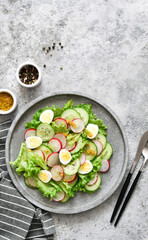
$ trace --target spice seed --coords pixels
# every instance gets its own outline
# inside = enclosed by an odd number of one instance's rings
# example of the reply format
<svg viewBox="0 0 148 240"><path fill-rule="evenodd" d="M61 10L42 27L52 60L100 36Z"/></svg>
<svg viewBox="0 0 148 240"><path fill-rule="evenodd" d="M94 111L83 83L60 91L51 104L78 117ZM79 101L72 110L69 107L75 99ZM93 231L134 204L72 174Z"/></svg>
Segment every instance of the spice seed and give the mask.
<svg viewBox="0 0 148 240"><path fill-rule="evenodd" d="M46 68L46 65L44 63L43 67Z"/></svg>
<svg viewBox="0 0 148 240"><path fill-rule="evenodd" d="M63 46L60 47L63 48Z"/></svg>
<svg viewBox="0 0 148 240"><path fill-rule="evenodd" d="M45 50L45 47L42 47L43 50Z"/></svg>

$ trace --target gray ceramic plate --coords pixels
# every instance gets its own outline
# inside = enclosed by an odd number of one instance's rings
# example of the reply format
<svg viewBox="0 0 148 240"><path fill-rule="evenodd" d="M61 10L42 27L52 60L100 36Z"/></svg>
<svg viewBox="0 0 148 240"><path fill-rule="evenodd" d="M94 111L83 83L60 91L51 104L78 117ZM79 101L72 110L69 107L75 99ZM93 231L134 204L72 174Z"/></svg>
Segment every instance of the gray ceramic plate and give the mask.
<svg viewBox="0 0 148 240"><path fill-rule="evenodd" d="M125 138L121 124L113 112L109 108L97 101L91 98L86 97L81 94L71 93L58 93L51 95L47 95L43 97L40 97L29 103L27 107L16 117L11 126L8 136L6 144L6 160L9 173L12 180L14 184L21 194L32 203L37 206L45 210L52 212L64 214L69 214L76 213L88 210L100 204L110 197L120 184L122 180L126 170L127 162L127 142ZM75 104L83 103L87 103L92 104L93 111L97 114L98 117L102 119L105 124L108 128L107 133L107 137L108 141L112 144L114 151L113 155L111 159L111 167L109 172L105 174L102 174L102 181L101 188L92 194L82 193L80 192L76 194L74 198L63 204L61 203L51 202L49 198L45 197L37 190L31 189L26 186L24 182L23 176L18 176L14 168L10 166L9 162L13 161L17 158L21 144L24 140L24 134L25 128L24 128L26 121L30 121L37 110L46 106L57 105L62 107L64 103L68 101L69 99L73 99Z"/></svg>

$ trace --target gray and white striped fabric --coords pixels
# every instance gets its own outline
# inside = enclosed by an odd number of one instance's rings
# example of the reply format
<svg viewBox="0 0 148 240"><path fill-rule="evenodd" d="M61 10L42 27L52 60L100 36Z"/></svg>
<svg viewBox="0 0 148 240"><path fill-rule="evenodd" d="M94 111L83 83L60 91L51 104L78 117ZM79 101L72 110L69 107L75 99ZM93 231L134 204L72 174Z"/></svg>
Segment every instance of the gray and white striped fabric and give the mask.
<svg viewBox="0 0 148 240"><path fill-rule="evenodd" d="M7 171L5 160L5 144L7 133L11 124L11 120L9 120L0 124L0 240L24 240L22 239L31 240L53 240L54 238L55 229L54 224L49 212L37 208L29 202L20 194L11 181L11 180Z"/></svg>

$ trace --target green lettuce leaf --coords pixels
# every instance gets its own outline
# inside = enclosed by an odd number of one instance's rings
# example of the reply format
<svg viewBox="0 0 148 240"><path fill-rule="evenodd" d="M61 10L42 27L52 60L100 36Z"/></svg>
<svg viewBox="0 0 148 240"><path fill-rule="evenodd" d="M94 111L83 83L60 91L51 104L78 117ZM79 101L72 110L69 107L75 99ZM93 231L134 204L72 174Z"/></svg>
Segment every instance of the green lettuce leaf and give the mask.
<svg viewBox="0 0 148 240"><path fill-rule="evenodd" d="M48 170L47 162L42 159L44 158L40 157L39 156L39 155L33 153L33 150L32 152L28 151L27 156L28 163L34 162L32 163L35 165L37 165L41 167L42 169L47 170Z"/></svg>
<svg viewBox="0 0 148 240"><path fill-rule="evenodd" d="M66 138L68 146L72 147L73 146L75 142L77 142L80 136L80 134L76 134L70 133L72 134L69 134Z"/></svg>
<svg viewBox="0 0 148 240"><path fill-rule="evenodd" d="M83 150L81 149L79 152L72 154L72 160L79 159Z"/></svg>
<svg viewBox="0 0 148 240"><path fill-rule="evenodd" d="M92 162L94 172L98 172L99 171L102 164L101 165L101 161L103 157L101 156L96 157L93 161L92 159L91 164Z"/></svg>
<svg viewBox="0 0 148 240"><path fill-rule="evenodd" d="M64 133L68 134L69 132L69 131L66 127L64 123L63 123L59 126L54 122L51 123L52 127L53 128L55 133Z"/></svg>
<svg viewBox="0 0 148 240"><path fill-rule="evenodd" d="M16 172L20 175L22 172L24 175L24 177L30 177L38 174L41 170L42 169L48 170L48 167L46 162L40 157L36 154L35 155L32 151L28 151L27 146L26 148L26 143L22 143L18 158L13 162L11 160L10 165L14 165L15 169L16 167Z"/></svg>
<svg viewBox="0 0 148 240"><path fill-rule="evenodd" d="M41 192L42 192L43 195L47 197L50 197L51 201L53 197L56 197L56 193L59 191L62 191L61 187L59 186L55 183L54 182L44 183L38 179L37 186L38 190Z"/></svg>
<svg viewBox="0 0 148 240"><path fill-rule="evenodd" d="M26 171L27 167L28 167L27 156L27 151L26 144L24 143L22 143L21 146L18 157L17 158L14 162L12 161L10 161L10 165L14 165L15 169L16 167L16 171L20 176L21 172Z"/></svg>

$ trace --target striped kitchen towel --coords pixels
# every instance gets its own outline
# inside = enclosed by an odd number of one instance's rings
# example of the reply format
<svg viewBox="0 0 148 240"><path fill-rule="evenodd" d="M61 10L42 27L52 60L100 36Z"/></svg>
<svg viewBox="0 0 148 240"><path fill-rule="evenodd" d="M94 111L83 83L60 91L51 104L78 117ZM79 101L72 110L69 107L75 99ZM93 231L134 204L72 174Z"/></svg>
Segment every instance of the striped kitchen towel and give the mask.
<svg viewBox="0 0 148 240"><path fill-rule="evenodd" d="M9 128L11 124L11 119L0 124L0 240L24 240L22 239L31 240L53 240L54 238L55 229L54 224L49 212L47 212L41 209L37 208L25 199L18 191L13 184L11 180L7 171L5 160L5 144L6 138Z"/></svg>

